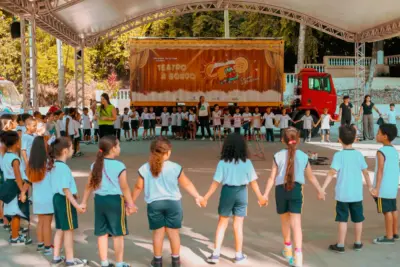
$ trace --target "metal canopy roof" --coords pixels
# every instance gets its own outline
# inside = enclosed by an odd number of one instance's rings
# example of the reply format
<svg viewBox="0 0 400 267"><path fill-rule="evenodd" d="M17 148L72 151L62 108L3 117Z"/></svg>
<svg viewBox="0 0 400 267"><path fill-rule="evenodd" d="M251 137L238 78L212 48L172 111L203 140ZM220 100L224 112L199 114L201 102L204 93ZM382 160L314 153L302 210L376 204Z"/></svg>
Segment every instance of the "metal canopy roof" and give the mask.
<svg viewBox="0 0 400 267"><path fill-rule="evenodd" d="M29 18L29 14L36 13L36 22L38 26L58 38L71 45L76 46L80 45L91 46L106 39L112 38L141 25L163 18L201 11L215 11L227 9L237 11L249 11L273 15L297 21L341 39L352 42L367 42L386 39L400 34L400 0L394 0L301 0L249 0L245 1L225 0L204 1L198 0L49 0L0 0L0 7L13 13ZM36 8L32 8L32 1L36 2Z"/></svg>

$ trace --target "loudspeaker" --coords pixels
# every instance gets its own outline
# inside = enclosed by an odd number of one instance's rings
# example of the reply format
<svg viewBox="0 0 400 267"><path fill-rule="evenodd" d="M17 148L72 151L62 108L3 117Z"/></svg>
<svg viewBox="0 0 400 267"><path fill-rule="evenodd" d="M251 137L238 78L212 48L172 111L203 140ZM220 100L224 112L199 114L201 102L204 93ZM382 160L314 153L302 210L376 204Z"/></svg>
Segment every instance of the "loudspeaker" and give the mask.
<svg viewBox="0 0 400 267"><path fill-rule="evenodd" d="M17 39L15 38L20 38L21 36L20 22L16 21L13 21L15 22L11 23L10 27L11 35L12 38Z"/></svg>
<svg viewBox="0 0 400 267"><path fill-rule="evenodd" d="M82 57L82 50L78 50L76 53L77 59L81 59Z"/></svg>

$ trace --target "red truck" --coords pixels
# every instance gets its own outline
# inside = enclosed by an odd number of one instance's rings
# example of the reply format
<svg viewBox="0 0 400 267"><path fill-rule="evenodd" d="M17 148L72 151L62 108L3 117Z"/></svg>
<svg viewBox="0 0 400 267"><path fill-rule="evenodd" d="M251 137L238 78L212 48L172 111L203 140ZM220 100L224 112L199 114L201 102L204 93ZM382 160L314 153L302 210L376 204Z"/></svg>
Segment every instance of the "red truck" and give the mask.
<svg viewBox="0 0 400 267"><path fill-rule="evenodd" d="M134 38L129 41L130 55L129 67L130 71L131 104L138 107L170 107L179 105L196 106L200 96L205 96L210 105L218 104L222 107L233 106L246 107L260 107L262 113L268 105L275 110L280 110L283 106L283 95L285 90L284 77L284 41L279 38L248 38L244 39L236 38ZM295 90L295 100L290 106L293 120L297 120L303 115L306 109L310 109L316 122L326 106L332 116L336 109L336 92L330 75L326 73L320 73L313 69L303 69L297 76L297 84ZM296 126L301 127L300 123Z"/></svg>

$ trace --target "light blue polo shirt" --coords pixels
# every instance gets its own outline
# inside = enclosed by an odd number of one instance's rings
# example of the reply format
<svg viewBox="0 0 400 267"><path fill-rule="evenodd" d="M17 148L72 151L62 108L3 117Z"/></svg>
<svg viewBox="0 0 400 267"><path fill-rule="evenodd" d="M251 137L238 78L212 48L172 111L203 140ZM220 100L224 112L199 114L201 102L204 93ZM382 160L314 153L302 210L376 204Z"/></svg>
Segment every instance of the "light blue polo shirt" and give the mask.
<svg viewBox="0 0 400 267"><path fill-rule="evenodd" d="M182 196L181 195L179 188L178 180L183 170L181 166L173 162L169 161L165 161L163 164L162 170L158 177L153 177L151 172L149 163L144 164L138 171L141 178L144 179L144 184L145 202L149 204L155 201L166 200L180 200Z"/></svg>
<svg viewBox="0 0 400 267"><path fill-rule="evenodd" d="M51 177L51 186L54 194L58 193L62 195L65 195L63 189L69 189L70 191L73 195L77 194L77 188L74 177L72 176L72 172L67 164L61 161L55 161L54 166L50 173Z"/></svg>
<svg viewBox="0 0 400 267"><path fill-rule="evenodd" d="M384 166L383 175L381 185L379 192L379 198L394 199L397 197L399 182L399 176L400 172L399 167L399 155L396 149L392 146L384 146L379 149L377 153L382 153L385 159ZM375 176L373 185L376 186L377 168L378 164L378 160L376 158Z"/></svg>
<svg viewBox="0 0 400 267"><path fill-rule="evenodd" d="M102 196L109 195L122 195L122 191L119 182L119 178L122 172L126 170L125 165L120 161L114 159L110 159L104 158L104 165L102 173L102 180L98 189L95 190L94 193ZM91 167L91 170L93 170L94 162Z"/></svg>
<svg viewBox="0 0 400 267"><path fill-rule="evenodd" d="M256 172L251 161L252 160L247 159L244 163L241 159L236 164L234 161L230 162L226 162L222 160L218 163L216 171L213 180L224 185L235 186L239 186L246 185L253 181L259 179Z"/></svg>
<svg viewBox="0 0 400 267"><path fill-rule="evenodd" d="M7 152L3 156L1 168L3 172L4 180L11 179L9 180L14 179L15 181L15 175L14 170L12 165L15 160L19 161L20 163L20 168L21 178L24 180L28 181L28 179L26 175L25 174L25 170L21 160L15 153Z"/></svg>
<svg viewBox="0 0 400 267"><path fill-rule="evenodd" d="M308 159L308 155L303 152L299 150L296 150L294 165L295 181L301 184L305 184L305 170L309 162ZM278 168L278 171L277 176L275 181L275 185L280 185L284 184L287 165L287 161L288 151L287 149L283 149L274 155L274 160Z"/></svg>
<svg viewBox="0 0 400 267"><path fill-rule="evenodd" d="M28 161L29 161L31 152L32 145L35 138L36 137L32 134L28 134L26 133L22 135L21 142L21 150L25 150L26 152ZM27 166L25 166L25 162L23 160L22 164L24 169L25 170Z"/></svg>
<svg viewBox="0 0 400 267"><path fill-rule="evenodd" d="M337 201L344 202L358 202L363 200L363 178L362 171L368 168L368 166L362 153L356 150L352 149L345 149L335 153L331 165L331 169L334 169L337 173L337 178L335 192L336 190L335 198Z"/></svg>
<svg viewBox="0 0 400 267"><path fill-rule="evenodd" d="M388 113L388 123L391 124L396 124L396 112L395 110L393 111L390 110Z"/></svg>

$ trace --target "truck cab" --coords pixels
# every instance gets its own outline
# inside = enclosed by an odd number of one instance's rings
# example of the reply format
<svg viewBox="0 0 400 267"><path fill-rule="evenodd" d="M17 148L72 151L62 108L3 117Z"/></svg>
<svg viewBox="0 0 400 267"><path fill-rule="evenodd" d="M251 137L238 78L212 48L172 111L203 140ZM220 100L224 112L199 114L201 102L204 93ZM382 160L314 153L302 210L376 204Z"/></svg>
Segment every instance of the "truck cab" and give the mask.
<svg viewBox="0 0 400 267"><path fill-rule="evenodd" d="M295 89L295 98L292 104L293 114L292 118L295 120L299 120L304 115L306 110L310 110L315 123L317 122L322 114L324 109L327 108L330 115L336 120L337 115L335 114L337 102L337 96L331 74L319 72L314 69L307 68L301 70L297 76L297 85ZM313 134L317 133L319 129L319 126L313 130ZM301 123L300 123L295 126L303 128Z"/></svg>
<svg viewBox="0 0 400 267"><path fill-rule="evenodd" d="M13 82L7 80L1 77L0 78L0 112L15 113L19 113L22 105L22 97L17 90Z"/></svg>

